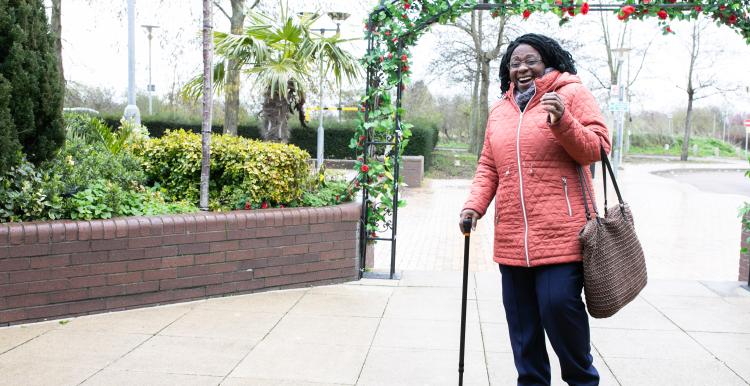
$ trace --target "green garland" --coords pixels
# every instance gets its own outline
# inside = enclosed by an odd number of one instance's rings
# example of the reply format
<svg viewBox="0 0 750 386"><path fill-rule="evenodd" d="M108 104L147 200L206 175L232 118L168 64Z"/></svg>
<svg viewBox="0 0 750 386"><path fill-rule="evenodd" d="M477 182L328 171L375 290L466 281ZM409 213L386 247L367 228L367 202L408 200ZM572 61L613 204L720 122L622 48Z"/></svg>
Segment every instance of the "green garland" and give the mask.
<svg viewBox="0 0 750 386"><path fill-rule="evenodd" d="M397 134L401 141L397 154L400 158L411 134L409 124L402 123L399 131L395 126L396 113L403 117L403 110L398 111L393 101L401 75L402 87L410 83L410 48L427 29L418 27L435 22L445 24L471 10L477 4L476 0L404 0L399 2L388 1L379 12L374 12L371 23L365 22L365 39L373 38L373 47L362 59L363 66L377 70L375 78L380 79L380 84L370 85L368 93L361 98L362 110L369 109L368 121L362 115L349 147L364 155L364 142L392 142ZM750 18L748 14L750 0L715 0L680 2L673 0L658 2L650 0L627 0L612 7L619 20L626 22L635 19L657 18L663 34L673 33L668 22L674 20L690 20L702 15L714 19L717 25L726 25L741 35L750 45ZM395 157L387 156L382 160L358 158L355 167L358 173L349 194L367 186L369 193L367 205L369 213L366 229L369 236L375 237L380 226L388 221L389 208L393 207ZM604 9L600 4L589 5L585 0L490 0L491 4L503 5L490 12L493 17L519 15L525 20L535 13L553 13L560 17L560 25L567 23L572 17L588 14L589 10ZM403 42L403 48L399 50L399 39ZM405 203L399 200L399 207Z"/></svg>

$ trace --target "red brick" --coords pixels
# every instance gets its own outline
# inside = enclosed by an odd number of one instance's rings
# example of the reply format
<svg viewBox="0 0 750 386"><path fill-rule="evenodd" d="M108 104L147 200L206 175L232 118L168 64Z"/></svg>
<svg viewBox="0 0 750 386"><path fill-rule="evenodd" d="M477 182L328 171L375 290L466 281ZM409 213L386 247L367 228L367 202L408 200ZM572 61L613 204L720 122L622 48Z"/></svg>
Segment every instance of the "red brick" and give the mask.
<svg viewBox="0 0 750 386"><path fill-rule="evenodd" d="M266 286L271 287L283 286L294 283L299 283L301 278L297 275L285 275L279 276L269 277L265 278L265 282Z"/></svg>
<svg viewBox="0 0 750 386"><path fill-rule="evenodd" d="M322 242L318 243L310 244L309 249L310 252L319 252L331 250L333 249L333 242L328 241L326 242Z"/></svg>
<svg viewBox="0 0 750 386"><path fill-rule="evenodd" d="M276 237L283 236L283 231L281 228L269 227L265 227L263 228L257 228L256 231L256 237L260 238L271 237Z"/></svg>
<svg viewBox="0 0 750 386"><path fill-rule="evenodd" d="M124 219L127 225L127 237L132 238L141 237L141 228L138 219L134 217L129 217Z"/></svg>
<svg viewBox="0 0 750 386"><path fill-rule="evenodd" d="M51 293L50 292L49 297L50 303L56 303L69 302L86 299L90 296L89 295L88 290L84 288L79 288L77 289L73 289Z"/></svg>
<svg viewBox="0 0 750 386"><path fill-rule="evenodd" d="M320 223L322 224L318 224L310 225L310 233L324 233L333 232L337 231L336 226L336 224L330 223Z"/></svg>
<svg viewBox="0 0 750 386"><path fill-rule="evenodd" d="M90 243L90 250L93 251L126 250L128 246L128 239L124 238L120 239L112 239L92 240Z"/></svg>
<svg viewBox="0 0 750 386"><path fill-rule="evenodd" d="M0 246L0 259L3 259L8 257L10 248L6 246ZM0 230L2 227L2 225L0 225Z"/></svg>
<svg viewBox="0 0 750 386"><path fill-rule="evenodd" d="M268 266L268 258L255 258L251 260L244 260L238 261L239 267L238 265L238 270L243 270L259 268L266 267Z"/></svg>
<svg viewBox="0 0 750 386"><path fill-rule="evenodd" d="M178 248L180 256L181 255L200 254L209 253L210 248L208 243L193 244L181 245Z"/></svg>
<svg viewBox="0 0 750 386"><path fill-rule="evenodd" d="M7 224L0 224L0 246L8 245L9 244L9 240L10 226Z"/></svg>
<svg viewBox="0 0 750 386"><path fill-rule="evenodd" d="M295 243L295 236L282 236L280 237L276 237L269 239L269 246L274 247L283 246L294 245Z"/></svg>
<svg viewBox="0 0 750 386"><path fill-rule="evenodd" d="M282 267L282 274L286 275L290 275L302 273L307 272L307 266L303 264L298 264L300 265L296 265L286 266Z"/></svg>
<svg viewBox="0 0 750 386"><path fill-rule="evenodd" d="M192 277L182 277L184 278L170 279L165 279L159 281L160 286L159 287L161 291L178 288L184 288L192 286Z"/></svg>
<svg viewBox="0 0 750 386"><path fill-rule="evenodd" d="M302 234L295 236L295 243L298 244L308 244L321 242L322 238L321 234L315 233L311 233L309 234Z"/></svg>
<svg viewBox="0 0 750 386"><path fill-rule="evenodd" d="M92 312L97 311L106 310L106 301L103 299L92 299L87 301L77 302L68 305L68 309L70 314L83 314Z"/></svg>
<svg viewBox="0 0 750 386"><path fill-rule="evenodd" d="M52 278L52 271L47 269L40 270L36 270L18 271L9 272L9 279L10 283L28 282L37 281L48 280Z"/></svg>
<svg viewBox="0 0 750 386"><path fill-rule="evenodd" d="M49 303L49 294L45 293L40 293L38 294L26 294L6 297L6 303L8 308L23 308L37 306L47 304Z"/></svg>
<svg viewBox="0 0 750 386"><path fill-rule="evenodd" d="M181 289L172 291L172 295L173 299L179 300L190 299L198 299L206 297L206 290L202 286L198 288Z"/></svg>
<svg viewBox="0 0 750 386"><path fill-rule="evenodd" d="M107 251L100 251L96 252L77 253L70 256L70 261L72 265L87 264L106 262L108 259L108 255Z"/></svg>
<svg viewBox="0 0 750 386"><path fill-rule="evenodd" d="M119 285L115 286L107 286L88 288L90 298L104 298L116 296L120 296L125 294L125 285Z"/></svg>
<svg viewBox="0 0 750 386"><path fill-rule="evenodd" d="M210 252L220 252L239 249L239 240L231 240L229 241L214 242L210 243Z"/></svg>
<svg viewBox="0 0 750 386"><path fill-rule="evenodd" d="M90 275L90 265L79 265L76 266L55 267L51 269L51 278L67 278L81 276Z"/></svg>
<svg viewBox="0 0 750 386"><path fill-rule="evenodd" d="M42 244L50 242L51 232L51 228L50 223L36 223L37 242Z"/></svg>
<svg viewBox="0 0 750 386"><path fill-rule="evenodd" d="M264 258L269 257L280 256L281 254L281 248L277 247L273 247L275 248L263 248L255 249L255 254L257 258Z"/></svg>
<svg viewBox="0 0 750 386"><path fill-rule="evenodd" d="M256 212L254 213L250 213L244 214L245 220L245 228L255 228L259 227L258 222L258 213Z"/></svg>
<svg viewBox="0 0 750 386"><path fill-rule="evenodd" d="M56 304L30 308L26 309L26 319L31 320L39 319L48 318L65 315L69 313L68 304Z"/></svg>
<svg viewBox="0 0 750 386"><path fill-rule="evenodd" d="M224 221L225 229L228 231L236 230L239 229L237 216L235 212L229 212L224 215Z"/></svg>
<svg viewBox="0 0 750 386"><path fill-rule="evenodd" d="M188 244L195 242L195 234L171 234L162 236L162 245Z"/></svg>
<svg viewBox="0 0 750 386"><path fill-rule="evenodd" d="M143 272L143 280L146 281L166 279L172 279L177 277L177 268L169 268L167 269L151 270Z"/></svg>
<svg viewBox="0 0 750 386"><path fill-rule="evenodd" d="M162 222L162 231L164 235L169 235L174 234L175 226L175 221L173 216L164 216L161 218Z"/></svg>
<svg viewBox="0 0 750 386"><path fill-rule="evenodd" d="M149 248L145 250L145 258L162 257L170 256L174 256L178 255L178 246L166 246L164 247L159 247Z"/></svg>
<svg viewBox="0 0 750 386"><path fill-rule="evenodd" d="M289 211L285 210L281 212L282 218L282 223L285 228L294 225L294 218L293 214Z"/></svg>
<svg viewBox="0 0 750 386"><path fill-rule="evenodd" d="M34 244L37 242L37 238L36 225L34 224L22 224L24 237L23 244L30 245L30 244Z"/></svg>
<svg viewBox="0 0 750 386"><path fill-rule="evenodd" d="M145 259L141 260L131 261L127 263L127 271L139 271L159 269L162 268L162 258L154 258L152 259Z"/></svg>
<svg viewBox="0 0 750 386"><path fill-rule="evenodd" d="M194 256L190 255L184 256L168 257L162 258L162 263L163 267L179 267L193 265L194 263Z"/></svg>
<svg viewBox="0 0 750 386"><path fill-rule="evenodd" d="M14 257L41 256L50 253L50 244L33 244L29 245L25 245L11 246L9 249L9 257L13 258Z"/></svg>
<svg viewBox="0 0 750 386"><path fill-rule="evenodd" d="M129 308L135 306L168 302L174 299L174 296L172 292L156 292L152 293L148 293L132 295L106 299L107 309L116 309Z"/></svg>
<svg viewBox="0 0 750 386"><path fill-rule="evenodd" d="M236 271L239 265L236 262L224 263L205 265L177 268L177 277L185 277L207 275L219 273L229 272Z"/></svg>
<svg viewBox="0 0 750 386"><path fill-rule="evenodd" d="M145 254L145 250L141 248L139 249L115 250L110 251L109 256L109 260L112 261L133 260L136 259L144 258Z"/></svg>
<svg viewBox="0 0 750 386"><path fill-rule="evenodd" d="M254 271L236 271L234 272L228 272L223 274L223 281L226 282L241 281L248 280L252 280L254 277Z"/></svg>
<svg viewBox="0 0 750 386"><path fill-rule="evenodd" d="M316 262L320 261L320 255L317 253L309 253L307 254L294 256L294 264L302 264L307 263Z"/></svg>
<svg viewBox="0 0 750 386"><path fill-rule="evenodd" d="M355 249L357 246L357 240L353 239L348 239L350 240L345 240L335 241L333 247L333 249Z"/></svg>
<svg viewBox="0 0 750 386"><path fill-rule="evenodd" d="M238 250L236 251L232 251L226 252L226 261L244 260L251 259L255 257L255 250Z"/></svg>
<svg viewBox="0 0 750 386"><path fill-rule="evenodd" d="M264 238L258 238L254 239L242 240L240 242L240 249L253 249L267 247L268 245L268 240L270 239Z"/></svg>
<svg viewBox="0 0 750 386"><path fill-rule="evenodd" d="M119 238L128 236L129 228L127 220L124 218L117 218L119 219L114 219L115 227L115 237Z"/></svg>
<svg viewBox="0 0 750 386"><path fill-rule="evenodd" d="M149 217L148 219L150 223L150 234L153 236L161 236L163 233L163 222L161 217L155 216L153 217Z"/></svg>
<svg viewBox="0 0 750 386"><path fill-rule="evenodd" d="M68 241L74 241L78 240L78 223L75 221L65 221L63 222L65 229L65 240Z"/></svg>
<svg viewBox="0 0 750 386"><path fill-rule="evenodd" d="M282 254L283 256L294 255L304 254L308 252L308 245L304 244L300 245L294 245L286 246L282 247Z"/></svg>
<svg viewBox="0 0 750 386"><path fill-rule="evenodd" d="M98 240L103 238L104 236L104 232L103 228L104 226L104 222L100 220L90 221L91 233L91 240Z"/></svg>
<svg viewBox="0 0 750 386"><path fill-rule="evenodd" d="M70 242L64 242L54 243L50 244L48 253L55 254L65 254L85 252L89 251L90 243L89 241L72 241Z"/></svg>
<svg viewBox="0 0 750 386"><path fill-rule="evenodd" d="M69 280L65 279L58 279L54 280L50 280L37 282L33 282L29 283L28 289L28 293L50 292L55 291L59 291L64 290L70 288Z"/></svg>
<svg viewBox="0 0 750 386"><path fill-rule="evenodd" d="M69 279L71 289L72 288L82 288L103 286L106 285L106 275L97 275L93 276L87 276L72 278Z"/></svg>
<svg viewBox="0 0 750 386"><path fill-rule="evenodd" d="M4 285L0 285L0 293L4 297L24 294L28 293L28 287L29 285L26 281L21 283L9 284Z"/></svg>
<svg viewBox="0 0 750 386"><path fill-rule="evenodd" d="M246 281L236 282L237 287L239 292L244 292L256 290L260 289L265 287L265 279L261 279L255 278L256 279Z"/></svg>
<svg viewBox="0 0 750 386"><path fill-rule="evenodd" d="M0 285L9 283L9 274L0 272Z"/></svg>
<svg viewBox="0 0 750 386"><path fill-rule="evenodd" d="M324 233L322 238L326 241L337 241L351 239L355 237L355 232L351 231L339 231L335 232Z"/></svg>
<svg viewBox="0 0 750 386"><path fill-rule="evenodd" d="M226 241L226 232L222 231L220 232L207 232L199 233L195 235L195 242L200 243L220 241Z"/></svg>
<svg viewBox="0 0 750 386"><path fill-rule="evenodd" d="M107 276L107 285L112 285L123 284L134 283L142 281L142 272L129 272L127 273L111 274Z"/></svg>
<svg viewBox="0 0 750 386"><path fill-rule="evenodd" d="M127 271L127 262L123 261L119 261L117 262L111 262L95 264L90 265L90 273L93 275L103 274L124 273Z"/></svg>
<svg viewBox="0 0 750 386"><path fill-rule="evenodd" d="M187 230L186 218L183 214L178 216L173 216L172 218L174 221L174 234L185 234ZM194 232L189 232L192 233Z"/></svg>
<svg viewBox="0 0 750 386"><path fill-rule="evenodd" d="M223 274L212 274L214 275L198 276L192 278L191 286L196 287L201 286L205 286L213 284L218 284L223 282Z"/></svg>
<svg viewBox="0 0 750 386"><path fill-rule="evenodd" d="M329 260L340 259L344 257L344 255L343 250L332 250L328 251L322 251L320 254L320 259L323 260Z"/></svg>
<svg viewBox="0 0 750 386"><path fill-rule="evenodd" d="M300 224L310 224L310 213L309 209L305 208L299 208L300 218Z"/></svg>
<svg viewBox="0 0 750 386"><path fill-rule="evenodd" d="M105 239L113 239L116 237L117 233L117 228L115 225L115 221L113 220L101 220L102 228L102 238Z"/></svg>
<svg viewBox="0 0 750 386"><path fill-rule="evenodd" d="M221 284L209 285L205 287L206 295L211 296L225 294L229 294L239 291L238 286L239 287L237 283L223 283Z"/></svg>
<svg viewBox="0 0 750 386"><path fill-rule="evenodd" d="M146 248L158 246L162 246L162 236L152 236L150 237L130 238L128 242L128 249Z"/></svg>
<svg viewBox="0 0 750 386"><path fill-rule="evenodd" d="M231 230L227 232L226 240L239 240L255 238L257 233L256 229L234 229L236 230Z"/></svg>
<svg viewBox="0 0 750 386"><path fill-rule="evenodd" d="M51 229L51 235L50 242L60 242L65 240L65 228L64 223L58 221L50 223Z"/></svg>
<svg viewBox="0 0 750 386"><path fill-rule="evenodd" d="M288 265L295 264L295 261L297 256L295 255L287 255L289 256L285 256L273 257L268 259L268 266L275 266Z"/></svg>
<svg viewBox="0 0 750 386"><path fill-rule="evenodd" d="M139 234L141 237L152 236L151 231L151 225L149 219L144 217L139 217L137 218L139 230Z"/></svg>
<svg viewBox="0 0 750 386"><path fill-rule="evenodd" d="M268 213L273 216L274 226L279 227L283 227L284 225L284 220L282 211L276 210L272 211L274 212Z"/></svg>
<svg viewBox="0 0 750 386"><path fill-rule="evenodd" d="M132 294L142 293L149 292L154 292L159 290L159 281L151 281L149 282L142 282L133 284L129 284L125 286L125 293L129 295Z"/></svg>
<svg viewBox="0 0 750 386"><path fill-rule="evenodd" d="M10 310L0 311L0 325L7 323L21 321L27 319L26 310L22 309L17 309L15 310Z"/></svg>
<svg viewBox="0 0 750 386"><path fill-rule="evenodd" d="M23 258L14 258L4 259L0 260L0 272L7 272L12 271L25 270L29 268L30 266L31 259L27 257Z"/></svg>
<svg viewBox="0 0 750 386"><path fill-rule="evenodd" d="M192 215L192 221L195 225L195 232L198 233L203 233L207 232L207 222L205 214L196 214Z"/></svg>
<svg viewBox="0 0 750 386"><path fill-rule="evenodd" d="M68 266L70 263L70 255L67 254L63 255L56 255L38 256L31 258L31 268L44 268L55 267Z"/></svg>
<svg viewBox="0 0 750 386"><path fill-rule="evenodd" d="M218 231L222 231L222 232L226 231L226 225L225 223L226 219L226 215L224 214L211 213L206 216L207 224L207 231L211 232Z"/></svg>
<svg viewBox="0 0 750 386"><path fill-rule="evenodd" d="M19 224L14 224L9 226L9 243L12 245L18 245L23 243L24 237L24 233L23 226Z"/></svg>
<svg viewBox="0 0 750 386"><path fill-rule="evenodd" d="M281 275L282 274L281 267L268 267L266 268L259 268L254 271L254 277L257 278L261 278Z"/></svg>
<svg viewBox="0 0 750 386"><path fill-rule="evenodd" d="M283 229L283 233L285 236L290 235L298 235L305 234L310 232L310 226L308 225L297 225L295 226L285 226Z"/></svg>
<svg viewBox="0 0 750 386"><path fill-rule="evenodd" d="M222 262L226 260L225 256L225 252L217 252L209 254L195 255L194 260L196 265L203 264L208 264Z"/></svg>
<svg viewBox="0 0 750 386"><path fill-rule="evenodd" d="M90 240L91 236L91 229L90 222L86 221L80 221L77 223L78 229L78 233L77 240L82 241L86 241Z"/></svg>

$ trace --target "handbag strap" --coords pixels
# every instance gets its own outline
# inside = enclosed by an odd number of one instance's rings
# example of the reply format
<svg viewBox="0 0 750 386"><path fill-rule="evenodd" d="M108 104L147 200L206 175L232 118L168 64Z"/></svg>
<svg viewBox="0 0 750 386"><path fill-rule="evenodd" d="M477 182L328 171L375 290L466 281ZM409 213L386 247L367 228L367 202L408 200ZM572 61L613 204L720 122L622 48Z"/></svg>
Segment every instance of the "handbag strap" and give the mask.
<svg viewBox="0 0 750 386"><path fill-rule="evenodd" d="M614 172L603 146L600 146L601 159L603 167L603 169L606 169L610 175L616 193L618 198L618 201L620 205L624 204L620 190L615 177ZM606 176L606 172L603 172L604 178L604 185L605 207L605 215L606 217L607 201Z"/></svg>
<svg viewBox="0 0 750 386"><path fill-rule="evenodd" d="M578 174L584 201L584 207L587 221L591 219L591 215L587 197L588 193L594 212L598 218L598 211L591 192L591 190L581 166L577 165Z"/></svg>
<svg viewBox="0 0 750 386"><path fill-rule="evenodd" d="M604 204L605 218L608 212L607 189L607 174L609 174L620 204L624 204L620 190L615 177L613 169L603 146L600 146L600 153L601 157L604 192ZM589 200L598 218L598 212L591 187L589 185L581 166L577 165L578 174L584 201L584 206L587 220L591 220L591 212L589 206ZM587 194L589 198L587 200Z"/></svg>

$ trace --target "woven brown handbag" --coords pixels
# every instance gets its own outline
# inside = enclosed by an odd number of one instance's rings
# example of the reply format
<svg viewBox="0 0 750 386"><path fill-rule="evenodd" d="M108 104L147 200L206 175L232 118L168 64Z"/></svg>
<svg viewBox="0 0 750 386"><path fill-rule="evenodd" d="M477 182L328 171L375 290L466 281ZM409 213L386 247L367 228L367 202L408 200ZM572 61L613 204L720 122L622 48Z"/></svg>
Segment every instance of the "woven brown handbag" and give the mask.
<svg viewBox="0 0 750 386"><path fill-rule="evenodd" d="M647 274L644 254L640 243L635 232L632 214L628 205L623 200L612 169L605 151L601 147L602 175L604 186L604 218L599 216L589 185L580 166L578 170L583 193L587 222L578 236L583 248L584 292L588 313L595 318L606 318L612 316L636 297L647 283ZM611 177L619 201L617 205L607 209L607 171ZM592 219L587 198L587 192L595 215Z"/></svg>

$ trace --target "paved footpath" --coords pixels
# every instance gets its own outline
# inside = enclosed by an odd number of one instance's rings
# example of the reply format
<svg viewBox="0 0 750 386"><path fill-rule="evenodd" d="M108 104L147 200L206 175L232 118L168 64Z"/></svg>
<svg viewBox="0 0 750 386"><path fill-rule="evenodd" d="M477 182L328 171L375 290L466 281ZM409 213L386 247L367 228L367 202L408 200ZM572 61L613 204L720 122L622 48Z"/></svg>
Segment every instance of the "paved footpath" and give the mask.
<svg viewBox="0 0 750 386"><path fill-rule="evenodd" d="M409 206L400 212L399 268L403 273L399 281L367 279L342 285L252 294L18 326L0 328L0 385L455 385L457 374L462 238L456 228L457 215L469 184L465 181L431 181L427 188L408 191ZM621 175L624 194L633 207L638 228L648 258L650 283L640 296L619 314L607 320L591 320L593 355L604 385L750 385L750 293L736 279L739 232L735 209L746 197L705 193L687 184L649 173L664 166L628 165ZM486 236L492 231L482 224L474 235L468 309L465 385L514 385L515 373L500 296L498 269L487 259L491 246ZM550 348L554 385L562 385L554 352ZM377 266L384 264L378 249Z"/></svg>

